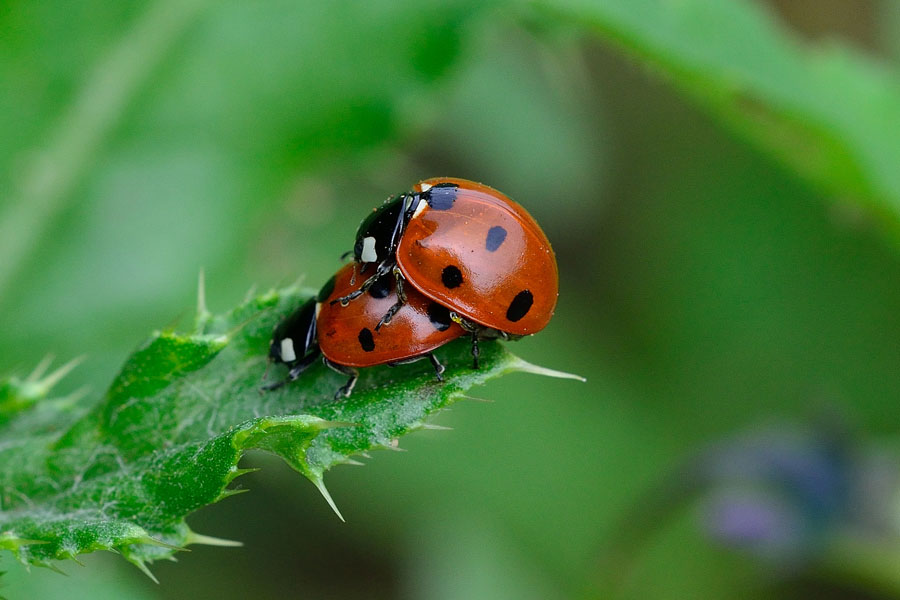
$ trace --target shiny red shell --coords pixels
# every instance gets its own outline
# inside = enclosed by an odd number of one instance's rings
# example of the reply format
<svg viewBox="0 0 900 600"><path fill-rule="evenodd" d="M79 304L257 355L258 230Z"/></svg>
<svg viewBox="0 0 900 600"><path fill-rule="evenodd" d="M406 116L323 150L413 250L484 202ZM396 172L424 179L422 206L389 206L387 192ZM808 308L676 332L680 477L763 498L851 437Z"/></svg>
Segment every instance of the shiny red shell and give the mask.
<svg viewBox="0 0 900 600"><path fill-rule="evenodd" d="M317 318L317 339L320 350L332 362L353 367L365 367L400 361L427 353L444 344L465 334L463 328L449 320L449 311L413 289L405 288L407 301L394 316L389 324L376 331L375 326L397 300L394 278L389 276L390 289L379 291L377 286L345 306L329 303L356 290L364 276L357 274L355 285L350 284L354 269L353 263L343 267L335 276L334 290L319 306Z"/></svg>
<svg viewBox="0 0 900 600"><path fill-rule="evenodd" d="M555 256L545 234L527 211L502 193L482 184L455 178L433 178L418 183L412 191L420 193L441 184L458 186L452 203L438 208L437 204L426 206L409 221L399 244L396 254L398 265L410 285L469 320L491 328L518 335L535 333L546 326L554 312L558 295L558 272Z"/></svg>

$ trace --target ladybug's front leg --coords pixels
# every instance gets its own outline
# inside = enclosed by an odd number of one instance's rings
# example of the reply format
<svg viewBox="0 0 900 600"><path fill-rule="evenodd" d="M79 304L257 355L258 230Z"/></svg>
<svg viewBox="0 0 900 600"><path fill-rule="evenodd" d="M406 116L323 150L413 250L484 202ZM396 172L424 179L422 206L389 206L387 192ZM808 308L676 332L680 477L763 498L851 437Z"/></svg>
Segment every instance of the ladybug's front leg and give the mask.
<svg viewBox="0 0 900 600"><path fill-rule="evenodd" d="M332 305L339 302L343 306L347 306L349 302L357 298L366 292L376 281L396 268L393 261L383 261L378 267L373 275L364 281L360 288L349 294L335 299L330 302Z"/></svg>
<svg viewBox="0 0 900 600"><path fill-rule="evenodd" d="M374 329L377 331L384 325L389 324L393 317L407 301L407 299L403 285L404 278L399 268L394 265L393 271L396 281L396 290L398 299L396 303L390 307L390 308L380 320Z"/></svg>
<svg viewBox="0 0 900 600"><path fill-rule="evenodd" d="M320 355L319 347L315 346L308 354L294 364L290 369L286 377L282 380L267 384L260 388L260 392L276 390L282 387L288 383L295 380L310 366L311 366Z"/></svg>

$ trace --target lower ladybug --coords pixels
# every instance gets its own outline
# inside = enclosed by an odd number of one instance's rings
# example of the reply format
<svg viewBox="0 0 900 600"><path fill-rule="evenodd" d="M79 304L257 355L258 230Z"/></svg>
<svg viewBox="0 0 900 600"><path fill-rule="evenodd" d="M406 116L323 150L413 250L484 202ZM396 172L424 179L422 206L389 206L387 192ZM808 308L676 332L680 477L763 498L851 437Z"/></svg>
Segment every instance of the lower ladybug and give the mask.
<svg viewBox="0 0 900 600"><path fill-rule="evenodd" d="M289 366L287 379L268 385L263 389L275 389L295 379L321 356L327 366L349 377L348 382L337 391L335 398L350 396L358 377L356 368L386 364L392 366L429 358L439 381L445 368L432 353L436 348L465 334L461 326L452 321L449 309L425 297L414 289L406 288L405 301L393 317L391 327L377 330L376 326L384 313L398 302L395 278L390 275L381 277L367 288L365 295L346 308L331 302L354 290L355 264L345 266L323 286L316 298L310 299L276 326L270 346L269 361Z"/></svg>
<svg viewBox="0 0 900 600"><path fill-rule="evenodd" d="M392 273L399 285L399 300L378 320L377 330L390 323L403 304L404 290L412 288L453 311L451 317L471 334L476 366L478 340L490 337L513 339L539 331L546 326L554 312L558 295L558 272L554 253L546 236L537 223L525 209L500 192L482 184L463 179L442 177L420 181L410 192L393 197L369 215L359 226L352 254L362 273L374 266L372 273L358 288L336 300L346 306L384 276Z"/></svg>

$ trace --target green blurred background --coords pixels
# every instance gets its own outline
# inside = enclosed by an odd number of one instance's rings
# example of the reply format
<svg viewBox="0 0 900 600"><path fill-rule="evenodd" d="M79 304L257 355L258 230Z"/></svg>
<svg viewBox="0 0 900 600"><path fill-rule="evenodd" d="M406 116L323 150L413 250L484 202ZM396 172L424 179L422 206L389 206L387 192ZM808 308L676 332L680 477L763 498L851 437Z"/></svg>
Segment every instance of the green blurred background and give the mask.
<svg viewBox="0 0 900 600"><path fill-rule="evenodd" d="M37 1L0 4L0 249L0 370L26 369L51 352L61 359L88 356L65 385L102 391L128 353L152 331L191 314L198 271L205 269L210 309L226 310L255 285L265 289L303 277L314 287L335 271L364 212L420 179L446 174L482 181L505 192L530 209L555 245L562 284L556 317L544 332L511 348L529 361L587 376L587 385L513 374L476 392L493 403L462 402L436 420L454 431L414 433L401 441L406 453L376 453L364 468L342 467L329 475L329 487L348 522L338 521L313 486L278 461L256 454L244 462L265 468L241 481L253 490L189 517L194 530L245 542L244 549L200 548L154 567L158 586L115 555L87 556L85 568L65 564L69 579L39 568L28 574L5 553L1 593L12 598L319 598L538 599L604 596L603 542L644 491L700 446L760 422L801 419L819 405L836 406L867 439L892 436L900 423L900 268L895 237L864 204L846 200L686 96L666 69L614 33L588 27L532 4L462 0L291 2L284 1L130 0ZM706 541L687 508L664 520L637 548L622 594L635 598L807 597L810 588ZM724 1L752 9L793 44L840 44L895 78L900 70L900 12L892 0L785 0L753 3ZM821 584L817 597L860 597L854 585ZM720 24L708 22L700 30L717 37Z"/></svg>

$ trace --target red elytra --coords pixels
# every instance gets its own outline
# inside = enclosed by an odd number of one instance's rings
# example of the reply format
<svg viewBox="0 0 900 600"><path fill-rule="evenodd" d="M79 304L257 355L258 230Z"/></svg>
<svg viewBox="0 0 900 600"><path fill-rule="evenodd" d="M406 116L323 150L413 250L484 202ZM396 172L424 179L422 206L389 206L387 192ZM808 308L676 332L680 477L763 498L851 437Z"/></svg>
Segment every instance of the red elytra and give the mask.
<svg viewBox="0 0 900 600"><path fill-rule="evenodd" d="M431 192L434 202L422 203L407 225L396 251L397 264L409 284L404 289L414 288L463 317L478 324L515 335L532 334L544 328L552 317L558 297L558 271L555 256L546 235L527 211L501 192L482 184L459 178L431 178L416 184L413 193ZM455 194L441 194L444 201L438 202L435 187L450 192L455 185Z"/></svg>
<svg viewBox="0 0 900 600"><path fill-rule="evenodd" d="M353 263L343 266L335 276L335 285L329 296L320 303L316 323L319 348L326 358L335 363L352 367L365 367L402 361L423 355L465 334L463 329L449 319L449 310L412 289L406 287L407 301L393 317L389 326L383 327L376 331L375 327L383 315L397 302L394 276L384 276L364 294L346 306L330 302L352 292L359 284L351 285L355 267Z"/></svg>

